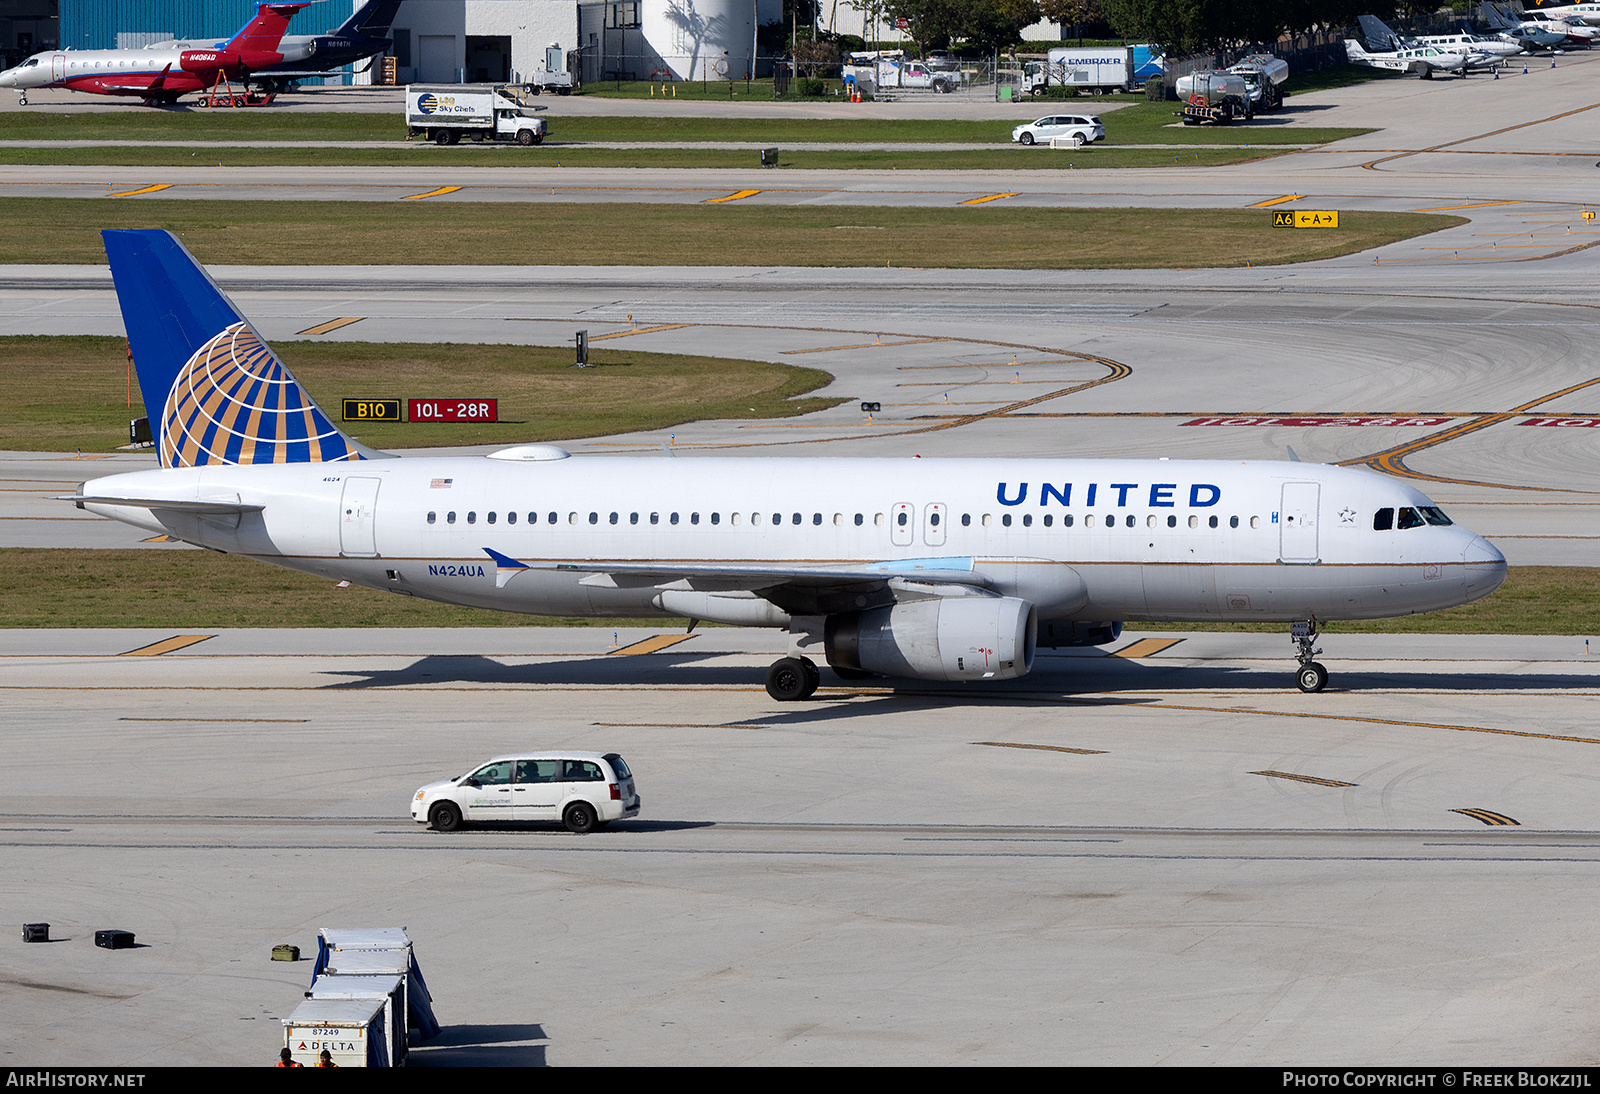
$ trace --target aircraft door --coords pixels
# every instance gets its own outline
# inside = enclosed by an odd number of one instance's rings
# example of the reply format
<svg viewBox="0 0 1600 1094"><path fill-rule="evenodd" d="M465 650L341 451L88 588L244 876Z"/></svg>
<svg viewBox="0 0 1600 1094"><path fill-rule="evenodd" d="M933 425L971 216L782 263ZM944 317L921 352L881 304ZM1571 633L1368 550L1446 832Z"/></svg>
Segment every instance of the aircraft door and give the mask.
<svg viewBox="0 0 1600 1094"><path fill-rule="evenodd" d="M945 524L947 517L947 506L942 503L930 503L924 509L924 541L926 545L936 547L944 545L946 536Z"/></svg>
<svg viewBox="0 0 1600 1094"><path fill-rule="evenodd" d="M892 545L907 546L913 543L915 529L914 524L915 512L914 507L907 503L897 503L892 509L890 516Z"/></svg>
<svg viewBox="0 0 1600 1094"><path fill-rule="evenodd" d="M375 544L375 505L381 479L366 477L347 477L344 483L340 509L340 535L341 555L345 557L376 557L378 553Z"/></svg>
<svg viewBox="0 0 1600 1094"><path fill-rule="evenodd" d="M1320 486L1316 483L1286 483L1282 485L1281 505L1279 517L1280 533L1280 563L1311 564L1320 562L1317 529Z"/></svg>
<svg viewBox="0 0 1600 1094"><path fill-rule="evenodd" d="M64 79L66 74L66 60L64 54L57 53L52 56L52 79L56 81Z"/></svg>

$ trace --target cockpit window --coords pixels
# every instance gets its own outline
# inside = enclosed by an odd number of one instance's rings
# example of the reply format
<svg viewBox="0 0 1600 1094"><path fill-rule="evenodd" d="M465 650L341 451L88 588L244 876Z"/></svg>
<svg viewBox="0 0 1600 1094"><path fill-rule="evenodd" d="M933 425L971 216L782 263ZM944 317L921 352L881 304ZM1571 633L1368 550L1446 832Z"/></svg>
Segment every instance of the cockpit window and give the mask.
<svg viewBox="0 0 1600 1094"><path fill-rule="evenodd" d="M1419 511L1429 525L1440 526L1448 526L1453 524L1452 520L1437 507L1431 506L1419 507Z"/></svg>
<svg viewBox="0 0 1600 1094"><path fill-rule="evenodd" d="M1391 530L1393 526L1394 508L1383 508L1376 511L1373 521L1373 529L1378 531Z"/></svg>
<svg viewBox="0 0 1600 1094"><path fill-rule="evenodd" d="M1409 507L1403 507L1398 510L1398 528L1404 530L1423 526L1425 522L1416 509Z"/></svg>
<svg viewBox="0 0 1600 1094"><path fill-rule="evenodd" d="M29 59L24 65L20 67L26 68L38 66L40 62L38 58Z"/></svg>

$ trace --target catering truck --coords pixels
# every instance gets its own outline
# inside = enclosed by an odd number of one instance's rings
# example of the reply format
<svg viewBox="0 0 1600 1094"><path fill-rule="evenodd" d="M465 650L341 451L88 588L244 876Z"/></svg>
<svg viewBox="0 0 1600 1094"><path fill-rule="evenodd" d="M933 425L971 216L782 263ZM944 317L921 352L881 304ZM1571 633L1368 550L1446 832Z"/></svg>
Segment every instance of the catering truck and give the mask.
<svg viewBox="0 0 1600 1094"><path fill-rule="evenodd" d="M540 144L547 133L547 122L534 113L547 108L523 106L518 98L519 88L506 85L434 85L412 84L406 90L406 113L409 135L423 137L441 145L455 145L465 136L474 140L514 141L524 146Z"/></svg>

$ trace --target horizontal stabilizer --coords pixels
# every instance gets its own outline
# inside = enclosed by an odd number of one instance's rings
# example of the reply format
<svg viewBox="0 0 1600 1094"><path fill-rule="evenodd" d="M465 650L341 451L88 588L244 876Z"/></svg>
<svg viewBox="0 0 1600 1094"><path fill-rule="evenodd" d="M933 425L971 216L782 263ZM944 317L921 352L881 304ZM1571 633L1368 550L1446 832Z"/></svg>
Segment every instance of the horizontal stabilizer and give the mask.
<svg viewBox="0 0 1600 1094"><path fill-rule="evenodd" d="M233 515L264 511L265 505L233 502L190 500L156 499L79 495L55 496L49 500L74 501L81 510L85 504L110 505L192 513L202 515Z"/></svg>

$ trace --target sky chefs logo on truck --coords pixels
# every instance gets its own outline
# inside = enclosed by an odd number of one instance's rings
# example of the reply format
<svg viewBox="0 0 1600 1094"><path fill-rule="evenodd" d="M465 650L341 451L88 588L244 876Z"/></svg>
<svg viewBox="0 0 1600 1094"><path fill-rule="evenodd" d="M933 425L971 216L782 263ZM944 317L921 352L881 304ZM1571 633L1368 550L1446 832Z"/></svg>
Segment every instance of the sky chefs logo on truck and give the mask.
<svg viewBox="0 0 1600 1094"><path fill-rule="evenodd" d="M441 104L439 97L433 94L424 94L417 99L417 109L424 114L433 114L438 110Z"/></svg>

